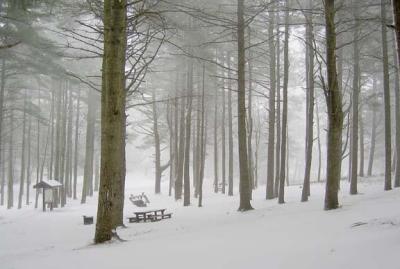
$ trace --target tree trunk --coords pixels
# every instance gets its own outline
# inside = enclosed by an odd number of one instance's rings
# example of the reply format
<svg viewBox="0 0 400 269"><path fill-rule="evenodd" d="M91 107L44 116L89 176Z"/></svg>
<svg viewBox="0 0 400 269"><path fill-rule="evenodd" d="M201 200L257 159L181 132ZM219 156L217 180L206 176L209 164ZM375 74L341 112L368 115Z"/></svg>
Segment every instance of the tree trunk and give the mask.
<svg viewBox="0 0 400 269"><path fill-rule="evenodd" d="M206 146L205 131L205 101L204 103L205 95L204 93L205 89L205 66L203 63L202 72L202 83L201 104L201 134L200 132L201 140L200 147L201 155L200 166L201 164L199 176L198 197L198 207L202 207L203 191L204 166L205 162L205 150Z"/></svg>
<svg viewBox="0 0 400 269"><path fill-rule="evenodd" d="M87 117L86 136L85 153L84 174L82 190L81 204L86 203L86 197L90 194L90 190L93 180L93 174L94 152L94 140L95 118L95 104L93 99L95 98L93 91L89 89L88 96L88 110Z"/></svg>
<svg viewBox="0 0 400 269"><path fill-rule="evenodd" d="M391 120L391 113L390 94L389 75L388 52L387 36L386 23L386 15L385 0L381 0L381 22L382 44L383 69L384 95L384 101L385 129L384 127L385 133L385 179L384 190L392 190L391 181Z"/></svg>
<svg viewBox="0 0 400 269"><path fill-rule="evenodd" d="M218 164L218 93L216 89L215 93L214 102L214 192L217 193L218 193L218 188L219 180L218 173L219 169Z"/></svg>
<svg viewBox="0 0 400 269"><path fill-rule="evenodd" d="M178 156L177 177L175 181L175 200L178 200L182 198L183 178L184 157L185 149L185 108L186 110L185 100L187 99L182 96L181 97L180 113L179 134L179 145Z"/></svg>
<svg viewBox="0 0 400 269"><path fill-rule="evenodd" d="M12 107L9 107L10 111L10 120L9 124L10 128L9 140L8 167L8 174L7 195L7 209L9 209L13 207L14 199L14 193L13 189L14 181L14 158L13 154L14 148L13 142L14 130L14 107L10 106ZM15 102L13 93L10 93L11 97L9 98L12 100L12 104Z"/></svg>
<svg viewBox="0 0 400 269"><path fill-rule="evenodd" d="M30 116L28 115L29 118L28 123L28 131L27 135L28 139L27 143L27 158L26 177L26 205L29 205L30 201L30 195L31 175L31 140L32 120L32 116Z"/></svg>
<svg viewBox="0 0 400 269"><path fill-rule="evenodd" d="M370 146L369 157L367 174L368 176L372 176L372 172L374 159L375 151L376 137L377 121L376 117L377 103L376 96L377 98L377 81L375 76L373 76L373 90L372 111L372 116L371 131Z"/></svg>
<svg viewBox="0 0 400 269"><path fill-rule="evenodd" d="M237 31L238 43L238 133L239 155L240 183L240 200L239 211L245 211L253 209L250 202L251 198L251 194L250 181L248 167L246 137L246 114L245 91L245 44L244 31L245 27L244 16L244 0L238 0L237 10L238 24Z"/></svg>
<svg viewBox="0 0 400 269"><path fill-rule="evenodd" d="M328 84L325 92L328 114L328 125L327 148L327 177L325 197L325 210L335 209L339 207L338 196L338 192L341 174L342 148L342 132L343 122L342 99L341 92L339 88L336 67L336 42L335 19L335 0L325 0L324 7L325 11L326 33L326 52Z"/></svg>
<svg viewBox="0 0 400 269"><path fill-rule="evenodd" d="M280 165L281 137L281 98L280 75L280 28L279 30L280 25L280 21L279 12L277 12L277 17L276 21L277 27L276 32L277 30L276 38L277 36L276 45L276 102L276 128L275 161L275 175L274 194L277 198L279 195L280 173Z"/></svg>
<svg viewBox="0 0 400 269"><path fill-rule="evenodd" d="M289 68L289 4L289 0L286 0L285 5L285 29L284 52L284 72L283 91L283 95L282 106L283 104L282 113L282 131L281 135L282 139L281 143L280 164L280 170L279 174L280 178L279 186L278 203L280 204L284 203L284 198L285 176L286 162L287 130L288 104L288 90Z"/></svg>
<svg viewBox="0 0 400 269"><path fill-rule="evenodd" d="M313 34L312 15L309 11L306 16L306 76L307 92L306 125L306 139L305 162L305 170L301 201L303 202L308 201L308 197L310 194L310 178L312 161L313 145L314 135L313 131L314 125L314 62L314 50L313 41L314 39ZM312 10L312 0L309 0L309 9Z"/></svg>
<svg viewBox="0 0 400 269"><path fill-rule="evenodd" d="M18 208L19 210L22 206L22 201L24 188L25 174L25 162L26 134L26 112L27 106L26 108L27 100L27 91L25 88L24 93L24 98L23 117L22 136L21 141L22 139L21 158L21 167L20 182L19 195L18 204Z"/></svg>
<svg viewBox="0 0 400 269"><path fill-rule="evenodd" d="M273 2L271 2L271 7L269 11L269 20L268 33L269 39L268 43L269 49L269 60L270 58L269 67L270 83L269 96L268 131L267 171L266 197L266 199L271 199L275 198L274 191L274 166L275 160L274 156L275 138L275 90L276 84L275 61L276 63L275 55L276 51L275 50L274 40L273 36L274 32L274 11L272 5Z"/></svg>
<svg viewBox="0 0 400 269"><path fill-rule="evenodd" d="M104 0L104 48L102 73L101 112L101 165L100 184L97 217L95 237L95 243L101 243L110 240L112 236L112 229L116 227L115 211L119 211L123 208L123 204L118 206L119 200L125 196L120 192L123 188L125 173L125 134L126 123L125 106L126 97L125 86L125 56L127 35L126 34L126 0Z"/></svg>
<svg viewBox="0 0 400 269"><path fill-rule="evenodd" d="M228 165L228 194L229 196L233 196L233 123L232 102L232 81L230 67L231 69L231 56L229 52L228 55L228 107L228 146L229 150Z"/></svg>
<svg viewBox="0 0 400 269"><path fill-rule="evenodd" d="M358 193L357 189L357 185L358 161L358 138L359 132L358 128L359 122L359 94L360 88L359 84L360 80L360 66L359 68L360 54L358 40L359 24L358 17L356 11L354 16L355 20L353 47L353 80L352 103L352 115L351 148L350 153L351 151L350 159L351 157L350 192L353 195ZM356 10L359 8L355 7L354 9Z"/></svg>
<svg viewBox="0 0 400 269"><path fill-rule="evenodd" d="M222 143L221 152L221 169L222 175L221 182L222 186L221 189L222 195L226 193L225 183L226 185L226 129L225 123L226 107L226 102L225 85L225 81L223 78L222 83L222 93L221 91L222 99L222 107L221 128L221 145Z"/></svg>
<svg viewBox="0 0 400 269"><path fill-rule="evenodd" d="M155 148L155 194L157 194L161 193L161 155L160 142L160 138L158 128L158 114L157 110L156 99L155 88L153 88L152 93L152 103L153 125L154 144Z"/></svg>
<svg viewBox="0 0 400 269"><path fill-rule="evenodd" d="M4 145L5 146L3 135L4 129L3 131L4 105L4 98L6 78L5 74L6 70L6 62L4 58L2 60L1 74L0 91L0 152L5 152L3 146ZM4 205L5 189L5 178L3 177L1 178L0 191L0 206ZM0 163L2 166L2 173L4 173L5 169L5 162L4 158L1 158L5 155L3 154L0 155Z"/></svg>
<svg viewBox="0 0 400 269"><path fill-rule="evenodd" d="M184 197L183 206L190 206L190 158L191 136L191 123L193 91L193 61L189 58L188 69L187 81L188 97L188 103L186 119L185 153L184 162Z"/></svg>
<svg viewBox="0 0 400 269"><path fill-rule="evenodd" d="M400 187L400 92L399 69L399 64L397 56L396 59L394 59L395 63L395 72L394 74L395 78L394 83L395 81L394 98L395 98L394 105L395 103L394 111L394 115L396 126L395 146L396 161L394 166L395 170L394 179L394 186L396 187ZM393 40L394 46L393 44L393 49L396 47L395 42L396 35ZM394 54L396 57L399 51L395 50L394 49ZM397 18L395 14L395 19ZM397 1L392 1L395 2Z"/></svg>
<svg viewBox="0 0 400 269"><path fill-rule="evenodd" d="M322 159L321 140L320 137L321 136L320 131L320 126L319 111L318 102L315 103L316 107L316 112L317 136L318 154L318 169L317 182L319 182L321 181L321 177Z"/></svg>
<svg viewBox="0 0 400 269"><path fill-rule="evenodd" d="M74 165L73 171L74 175L73 184L73 199L76 200L77 198L77 184L78 172L79 154L78 150L79 146L79 136L80 110L81 90L79 86L78 92L76 108L75 130L74 153Z"/></svg>
<svg viewBox="0 0 400 269"><path fill-rule="evenodd" d="M360 112L361 112L359 116L359 135L360 145L359 143L360 150L360 154L359 171L359 175L360 177L364 177L364 169L365 150L364 145L365 147L364 136L364 121L362 115L362 110L360 106Z"/></svg>

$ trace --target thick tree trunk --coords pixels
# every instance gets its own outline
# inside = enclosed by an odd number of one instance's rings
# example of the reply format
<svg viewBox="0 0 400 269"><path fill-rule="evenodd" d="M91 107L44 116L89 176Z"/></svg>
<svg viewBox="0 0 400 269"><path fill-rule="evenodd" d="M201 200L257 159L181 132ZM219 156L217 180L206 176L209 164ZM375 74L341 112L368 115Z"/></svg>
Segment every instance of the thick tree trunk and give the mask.
<svg viewBox="0 0 400 269"><path fill-rule="evenodd" d="M112 229L116 227L115 211L121 211L124 207L117 203L125 196L121 192L123 188L125 173L125 130L126 126L125 103L126 99L125 84L125 70L126 32L126 0L104 0L104 53L103 57L101 107L101 165L100 184L97 217L95 239L95 243L101 243L110 240L112 236Z"/></svg>
<svg viewBox="0 0 400 269"><path fill-rule="evenodd" d="M253 209L250 202L251 198L251 194L250 181L248 167L246 137L246 114L245 91L245 44L244 31L245 27L244 16L244 0L238 0L237 10L238 24L237 30L238 42L238 133L239 155L240 183L240 200L239 211L245 211Z"/></svg>
<svg viewBox="0 0 400 269"><path fill-rule="evenodd" d="M328 114L328 126L327 149L327 177L325 197L325 204L324 208L327 210L338 208L339 204L338 197L338 193L341 174L342 148L342 132L343 122L342 99L342 95L339 88L336 67L336 43L335 20L335 0L325 0L324 7L325 11L326 33L326 53L328 84L325 92Z"/></svg>
<svg viewBox="0 0 400 269"><path fill-rule="evenodd" d="M268 128L268 132L267 171L266 197L266 199L271 199L275 198L274 191L274 168L275 158L274 154L275 140L275 91L276 83L275 63L276 65L275 52L276 54L273 35L274 33L274 11L272 6L273 0L271 3L271 8L269 11L269 20L268 33L269 39L268 43L269 49L269 70L270 80L269 99Z"/></svg>
<svg viewBox="0 0 400 269"><path fill-rule="evenodd" d="M385 131L385 177L384 190L392 190L391 181L391 120L391 112L390 95L389 74L388 51L386 23L386 6L385 8L386 0L381 0L381 25L382 41L383 73L384 99Z"/></svg>

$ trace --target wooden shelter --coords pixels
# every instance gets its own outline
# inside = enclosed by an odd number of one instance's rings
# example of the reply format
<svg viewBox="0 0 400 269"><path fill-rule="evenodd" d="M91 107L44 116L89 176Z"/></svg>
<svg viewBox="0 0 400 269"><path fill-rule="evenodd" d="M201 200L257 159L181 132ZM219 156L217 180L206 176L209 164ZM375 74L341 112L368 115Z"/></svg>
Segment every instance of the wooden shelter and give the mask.
<svg viewBox="0 0 400 269"><path fill-rule="evenodd" d="M43 211L46 211L46 204L49 204L51 210L53 209L54 199L54 195L53 195L55 190L62 186L62 185L59 181L53 180L42 180L33 186L33 188L38 189L42 189L42 195Z"/></svg>

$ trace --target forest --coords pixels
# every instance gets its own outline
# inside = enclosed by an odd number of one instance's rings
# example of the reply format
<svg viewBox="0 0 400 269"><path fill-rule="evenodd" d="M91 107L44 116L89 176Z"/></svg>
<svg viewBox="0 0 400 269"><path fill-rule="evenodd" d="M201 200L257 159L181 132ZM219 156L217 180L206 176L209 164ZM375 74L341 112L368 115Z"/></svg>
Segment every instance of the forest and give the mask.
<svg viewBox="0 0 400 269"><path fill-rule="evenodd" d="M0 0L0 268L6 268L110 268L187 268L259 268L267 266L271 268L396 268L400 227L400 74L400 1L396 0L175 0Z"/></svg>

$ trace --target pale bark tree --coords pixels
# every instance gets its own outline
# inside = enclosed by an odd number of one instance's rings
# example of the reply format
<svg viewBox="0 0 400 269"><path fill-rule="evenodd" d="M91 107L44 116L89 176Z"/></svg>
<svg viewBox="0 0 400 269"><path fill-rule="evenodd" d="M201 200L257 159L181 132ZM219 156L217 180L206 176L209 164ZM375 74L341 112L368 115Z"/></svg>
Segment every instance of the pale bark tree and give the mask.
<svg viewBox="0 0 400 269"><path fill-rule="evenodd" d="M267 174L266 195L266 199L271 199L275 198L274 191L274 168L275 158L274 154L275 140L275 109L276 79L276 75L275 71L276 63L275 53L276 53L273 35L274 35L274 10L272 6L274 1L271 1L271 7L269 10L269 21L268 32L269 40L268 38L269 56L269 71L270 81L269 90L268 123L268 146L267 155L268 153L267 162Z"/></svg>

